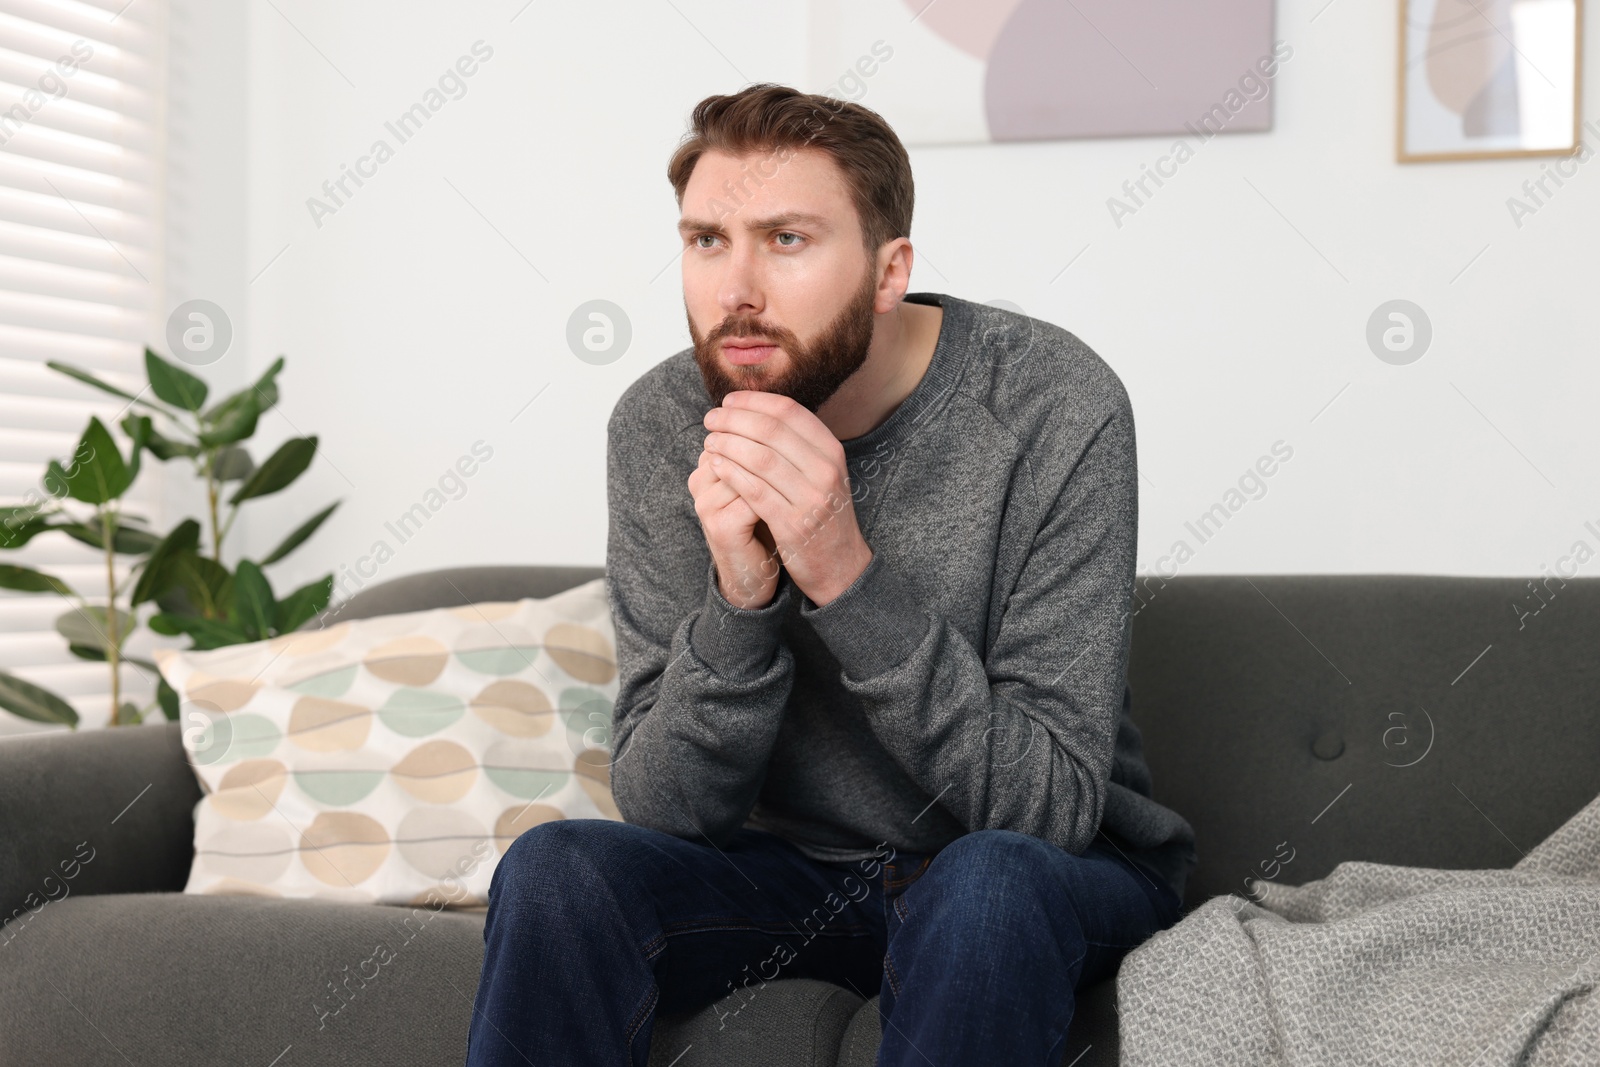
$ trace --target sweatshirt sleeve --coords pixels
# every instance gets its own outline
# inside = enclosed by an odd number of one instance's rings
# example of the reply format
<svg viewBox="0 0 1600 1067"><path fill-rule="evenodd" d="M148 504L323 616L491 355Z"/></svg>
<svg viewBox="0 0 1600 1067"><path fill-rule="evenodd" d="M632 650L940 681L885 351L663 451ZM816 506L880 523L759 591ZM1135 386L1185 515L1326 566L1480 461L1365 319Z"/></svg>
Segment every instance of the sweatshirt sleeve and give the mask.
<svg viewBox="0 0 1600 1067"><path fill-rule="evenodd" d="M759 609L738 609L723 598L687 485L688 467L680 479L669 455L626 420L615 415L608 430L606 587L616 637L619 685L612 716L610 781L613 798L625 821L686 838L704 838L719 845L746 821L760 791L794 677L794 658L780 639L780 626L798 591L782 570L773 600Z"/></svg>
<svg viewBox="0 0 1600 1067"><path fill-rule="evenodd" d="M843 667L842 684L861 699L874 734L908 775L969 831L1011 828L1081 855L1099 830L1112 769L1116 734L1125 696L1137 530L1137 471L1132 408L1124 404L1095 428L1053 500L1043 499L1040 524L987 656L981 656L965 636L926 603L890 560L876 552L856 582L821 608L802 595L799 615L811 624Z"/></svg>

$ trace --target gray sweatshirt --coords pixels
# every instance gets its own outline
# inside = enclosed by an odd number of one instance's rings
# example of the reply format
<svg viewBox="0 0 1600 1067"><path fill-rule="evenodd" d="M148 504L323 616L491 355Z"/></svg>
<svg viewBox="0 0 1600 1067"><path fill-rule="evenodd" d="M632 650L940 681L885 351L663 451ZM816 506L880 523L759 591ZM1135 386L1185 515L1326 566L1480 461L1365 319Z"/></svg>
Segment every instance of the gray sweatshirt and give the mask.
<svg viewBox="0 0 1600 1067"><path fill-rule="evenodd" d="M1100 835L1182 895L1196 858L1194 832L1184 817L1154 801L1127 683L1137 522L1136 434L1130 402L1118 375L1076 335L1038 319L941 294L921 293L905 299L945 309L933 360L913 392L874 430L843 442L856 517L873 559L852 586L820 609L782 571L773 602L751 611L724 600L687 485L707 435L701 419L712 405L690 348L654 366L625 390L608 420L606 577L621 673L611 735L613 797L626 821L718 845L742 825L775 833L815 860L852 861L895 850L933 852L972 830L999 828L1030 834L1079 855Z"/></svg>

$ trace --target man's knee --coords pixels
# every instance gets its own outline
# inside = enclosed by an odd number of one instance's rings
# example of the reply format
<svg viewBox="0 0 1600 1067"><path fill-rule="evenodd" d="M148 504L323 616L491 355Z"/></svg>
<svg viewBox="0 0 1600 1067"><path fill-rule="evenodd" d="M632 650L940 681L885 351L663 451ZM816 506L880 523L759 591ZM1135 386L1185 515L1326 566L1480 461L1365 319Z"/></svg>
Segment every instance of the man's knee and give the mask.
<svg viewBox="0 0 1600 1067"><path fill-rule="evenodd" d="M939 884L938 896L950 906L982 917L986 923L997 922L1000 929L1022 929L1052 911L1059 911L1067 902L1059 899L1059 881L1054 867L1067 853L1040 838L1014 831L999 829L985 829L962 836L939 852L924 877Z"/></svg>
<svg viewBox="0 0 1600 1067"><path fill-rule="evenodd" d="M491 878L491 903L507 894L518 897L534 893L544 900L575 891L588 893L586 874L605 877L614 859L624 852L637 827L614 820L584 818L580 819L557 819L535 825L522 833L506 848Z"/></svg>
<svg viewBox="0 0 1600 1067"><path fill-rule="evenodd" d="M935 864L956 868L966 877L976 881L992 880L997 873L1016 878L1042 877L1047 873L1051 862L1059 860L1063 851L1038 837L1006 829L984 829L961 836L941 850L935 858Z"/></svg>

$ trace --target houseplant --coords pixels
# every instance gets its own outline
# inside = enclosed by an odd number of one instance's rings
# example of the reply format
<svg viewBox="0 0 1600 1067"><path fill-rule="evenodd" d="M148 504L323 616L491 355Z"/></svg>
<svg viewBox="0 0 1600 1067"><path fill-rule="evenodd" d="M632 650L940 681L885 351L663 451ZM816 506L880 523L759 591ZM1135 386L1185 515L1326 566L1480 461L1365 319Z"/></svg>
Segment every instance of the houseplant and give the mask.
<svg viewBox="0 0 1600 1067"><path fill-rule="evenodd" d="M127 637L140 625L139 608L149 602L158 609L144 621L154 633L189 636L195 648L215 648L289 633L327 606L333 588L331 573L278 598L262 569L284 558L312 536L338 505L338 500L298 526L261 560L239 559L231 569L224 559L224 543L242 504L283 490L307 469L316 452L317 437L291 437L257 466L246 445L261 415L278 402L277 377L285 364L281 355L253 384L207 407L209 388L203 380L146 348L144 356L148 387L133 395L83 369L52 361L50 368L127 401L119 426L128 442L127 456L99 417L92 417L69 461L50 460L43 481L44 495L33 494L24 504L0 508L0 548L20 548L42 532L59 531L105 553L104 604L95 604L58 577L28 567L0 563L0 588L64 596L74 603L54 624L74 655L109 665L112 725L140 724L156 704L170 720L179 718L178 698L152 662L126 655ZM205 488L206 525L187 517L163 536L149 529L147 519L123 508L123 497L136 481L145 452L160 462L187 461ZM45 688L0 670L0 707L32 720L76 727L79 718L71 703ZM123 698L122 668L128 664L156 679L154 700L143 706ZM125 579L117 581L116 556L134 557Z"/></svg>

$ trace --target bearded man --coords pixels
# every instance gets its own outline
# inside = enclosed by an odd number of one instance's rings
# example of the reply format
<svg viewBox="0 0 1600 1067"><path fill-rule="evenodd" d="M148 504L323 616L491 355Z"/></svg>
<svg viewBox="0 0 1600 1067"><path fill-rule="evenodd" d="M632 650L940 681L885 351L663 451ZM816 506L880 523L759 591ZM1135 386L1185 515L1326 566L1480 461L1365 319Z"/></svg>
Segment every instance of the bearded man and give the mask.
<svg viewBox="0 0 1600 1067"><path fill-rule="evenodd" d="M515 839L493 873L469 1064L646 1064L657 1013L690 1011L779 977L811 977L879 999L880 1064L1056 1064L1080 988L1114 974L1126 951L1178 920L1195 852L1192 826L1153 798L1126 682L1137 527L1137 468L1132 407L1117 373L1071 332L1032 317L938 293L909 293L913 186L908 154L883 118L861 106L765 83L701 101L667 171L680 209L683 291L692 346L652 367L623 393L609 418L607 587L618 644L619 690L612 723L610 782L622 819L542 822Z"/></svg>

